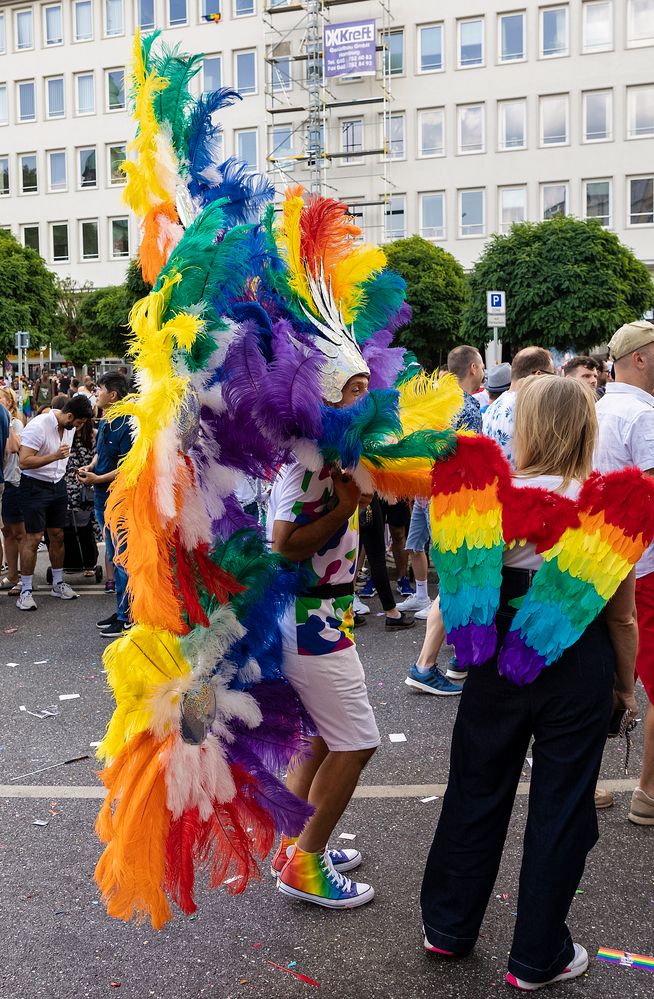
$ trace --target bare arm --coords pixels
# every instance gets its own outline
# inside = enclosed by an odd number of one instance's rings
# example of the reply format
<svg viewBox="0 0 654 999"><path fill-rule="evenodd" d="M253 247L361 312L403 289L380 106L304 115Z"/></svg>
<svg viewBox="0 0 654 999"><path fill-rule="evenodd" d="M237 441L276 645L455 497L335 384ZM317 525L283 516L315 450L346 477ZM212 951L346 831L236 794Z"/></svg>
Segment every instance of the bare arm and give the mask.
<svg viewBox="0 0 654 999"><path fill-rule="evenodd" d="M338 502L335 508L310 524L300 525L284 521L275 521L273 526L272 541L272 549L294 562L299 562L311 557L334 535L343 524L347 522L357 508L359 502L360 492L355 483L341 473L333 473L335 493Z"/></svg>
<svg viewBox="0 0 654 999"><path fill-rule="evenodd" d="M634 694L634 671L638 642L638 631L635 608L635 568L623 582L607 605L605 611L605 618L616 657L616 668L615 691L618 706L627 707L634 715L637 710Z"/></svg>
<svg viewBox="0 0 654 999"><path fill-rule="evenodd" d="M5 451L6 454L15 454L19 452L20 446L20 439L11 425Z"/></svg>
<svg viewBox="0 0 654 999"><path fill-rule="evenodd" d="M19 467L23 470L39 468L54 462L68 457L71 448L66 444L61 444L57 452L38 456L36 451L26 446L21 445L19 452Z"/></svg>

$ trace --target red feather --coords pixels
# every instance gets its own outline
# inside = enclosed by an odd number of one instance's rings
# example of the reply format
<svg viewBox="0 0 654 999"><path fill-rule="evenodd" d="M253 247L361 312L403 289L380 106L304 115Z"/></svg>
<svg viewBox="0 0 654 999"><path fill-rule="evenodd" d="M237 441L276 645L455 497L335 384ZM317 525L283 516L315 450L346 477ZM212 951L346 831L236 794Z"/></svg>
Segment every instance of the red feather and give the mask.
<svg viewBox="0 0 654 999"><path fill-rule="evenodd" d="M538 487L532 488L523 488L512 486L506 493L503 504L502 519L504 539L506 543L519 539L526 539L535 544L537 552L547 551L558 541L565 530L579 526L579 515L577 504L571 499Z"/></svg>
<svg viewBox="0 0 654 999"><path fill-rule="evenodd" d="M181 817L171 822L166 844L165 888L169 896L186 915L193 914L197 908L194 897L195 859L197 844L201 834L203 824L200 819L197 807L184 812Z"/></svg>
<svg viewBox="0 0 654 999"><path fill-rule="evenodd" d="M457 451L452 455L448 455L446 461L437 461L432 472L432 487L434 494L446 494L457 493L462 488L482 490L497 480L499 485L499 498L503 500L503 494L511 489L511 470L501 449L497 443L489 438L479 435L469 436L457 434Z"/></svg>
<svg viewBox="0 0 654 999"><path fill-rule="evenodd" d="M189 555L182 547L178 530L174 536L174 541L176 561L176 580L178 588L178 599L182 608L186 613L191 625L199 624L207 628L209 624L207 616L199 600L195 576Z"/></svg>
<svg viewBox="0 0 654 999"><path fill-rule="evenodd" d="M314 195L308 195L301 217L301 255L315 276L320 276L321 263L327 276L336 262L342 259L351 252L354 239L361 234L361 230L352 220L348 213L348 206L341 202Z"/></svg>
<svg viewBox="0 0 654 999"><path fill-rule="evenodd" d="M646 547L654 540L654 480L635 467L631 467L604 475L595 472L586 480L578 500L579 507L592 514L603 513L606 522L617 526L632 539L636 539L641 533Z"/></svg>

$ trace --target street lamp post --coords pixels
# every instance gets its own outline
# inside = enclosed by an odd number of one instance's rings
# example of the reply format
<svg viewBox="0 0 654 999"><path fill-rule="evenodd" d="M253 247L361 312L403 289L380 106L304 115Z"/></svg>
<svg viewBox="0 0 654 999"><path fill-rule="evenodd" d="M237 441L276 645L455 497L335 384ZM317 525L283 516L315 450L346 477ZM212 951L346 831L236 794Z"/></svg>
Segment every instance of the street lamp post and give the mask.
<svg viewBox="0 0 654 999"><path fill-rule="evenodd" d="M18 355L18 365L19 383L18 398L20 411L22 411L23 399L23 372L24 374L23 358L27 356L27 352L30 344L30 336L29 331L20 330L15 333L15 343Z"/></svg>

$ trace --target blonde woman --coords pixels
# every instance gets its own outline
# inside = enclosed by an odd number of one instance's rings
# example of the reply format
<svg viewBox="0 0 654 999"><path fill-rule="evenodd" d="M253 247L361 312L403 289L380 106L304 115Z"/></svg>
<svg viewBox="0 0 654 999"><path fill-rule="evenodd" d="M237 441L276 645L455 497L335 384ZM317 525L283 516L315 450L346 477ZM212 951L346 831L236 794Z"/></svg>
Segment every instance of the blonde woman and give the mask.
<svg viewBox="0 0 654 999"><path fill-rule="evenodd" d="M452 741L449 782L423 882L421 897L426 949L443 955L463 957L473 950L498 871L516 791L532 736L533 762L516 919L507 980L510 985L528 992L582 975L588 965L588 952L573 941L565 921L584 869L586 858L598 837L594 792L613 705L635 714L634 671L637 636L634 614L634 578L632 574L581 638L531 684L520 687L499 675L496 656L470 671L462 695ZM517 397L515 431L516 487L541 487L575 498L590 472L597 431L594 394L578 379L528 378ZM505 552L498 630L500 644L516 611L509 603L527 592L532 576L543 560L529 544Z"/></svg>
<svg viewBox="0 0 654 999"><path fill-rule="evenodd" d="M7 574L0 583L0 589L9 591L9 595L17 595L20 591L20 583L18 567L19 546L25 534L23 518L18 497L18 485L20 481L20 469L18 463L18 453L23 424L18 414L17 394L9 387L1 387L0 392L0 402L10 414L10 435L8 443L8 451L3 462L4 489L2 496L1 517L5 556L8 567Z"/></svg>

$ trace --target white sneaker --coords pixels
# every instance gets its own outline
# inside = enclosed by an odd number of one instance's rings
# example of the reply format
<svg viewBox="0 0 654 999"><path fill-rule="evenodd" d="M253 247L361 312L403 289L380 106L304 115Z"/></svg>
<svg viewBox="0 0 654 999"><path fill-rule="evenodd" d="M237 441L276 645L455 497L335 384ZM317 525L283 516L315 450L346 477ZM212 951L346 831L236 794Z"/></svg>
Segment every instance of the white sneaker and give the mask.
<svg viewBox="0 0 654 999"><path fill-rule="evenodd" d="M507 983L515 988L524 991L535 991L557 982L572 979L580 976L587 970L589 962L588 954L584 947L576 943L574 945L574 956L572 962L560 974L545 982L539 983L533 983L526 980L519 979L511 973L507 973L506 978Z"/></svg>
<svg viewBox="0 0 654 999"><path fill-rule="evenodd" d="M355 593L353 601L353 614L366 615L370 613L370 607L361 601L361 600Z"/></svg>
<svg viewBox="0 0 654 999"><path fill-rule="evenodd" d="M50 592L50 595L64 600L70 600L78 598L79 595L75 592L69 584L64 581L58 583L54 583Z"/></svg>
<svg viewBox="0 0 654 999"><path fill-rule="evenodd" d="M410 612L421 611L426 608L427 612L431 606L431 601L429 597L424 598L420 597L416 594L414 594L397 605L397 610L404 612Z"/></svg>
<svg viewBox="0 0 654 999"><path fill-rule="evenodd" d="M16 605L19 610L26 611L32 611L37 609L37 605L33 597L31 590L22 590L16 602Z"/></svg>
<svg viewBox="0 0 654 999"><path fill-rule="evenodd" d="M433 604L431 600L428 605L422 609L417 612L414 616L415 619L420 620L426 620L430 615Z"/></svg>

